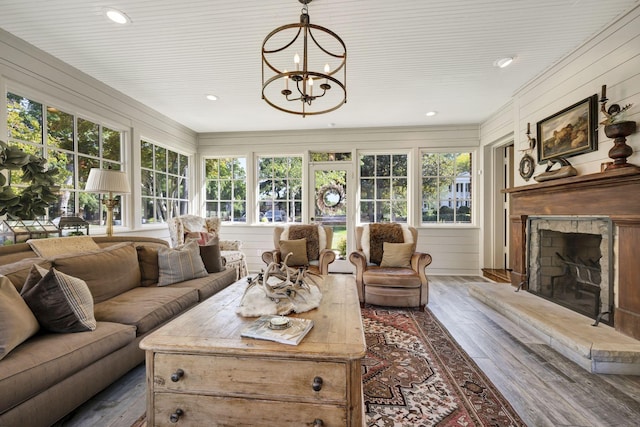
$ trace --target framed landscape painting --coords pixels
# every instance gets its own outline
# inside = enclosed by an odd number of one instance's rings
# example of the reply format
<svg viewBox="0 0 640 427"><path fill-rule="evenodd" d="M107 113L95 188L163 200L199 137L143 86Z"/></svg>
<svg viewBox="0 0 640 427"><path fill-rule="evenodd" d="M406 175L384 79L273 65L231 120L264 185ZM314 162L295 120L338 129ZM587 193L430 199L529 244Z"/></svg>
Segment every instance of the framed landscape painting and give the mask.
<svg viewBox="0 0 640 427"><path fill-rule="evenodd" d="M556 157L569 157L597 150L597 94L580 101L561 111L538 122L537 127L537 137L539 142L537 146L538 162L545 163L550 159Z"/></svg>

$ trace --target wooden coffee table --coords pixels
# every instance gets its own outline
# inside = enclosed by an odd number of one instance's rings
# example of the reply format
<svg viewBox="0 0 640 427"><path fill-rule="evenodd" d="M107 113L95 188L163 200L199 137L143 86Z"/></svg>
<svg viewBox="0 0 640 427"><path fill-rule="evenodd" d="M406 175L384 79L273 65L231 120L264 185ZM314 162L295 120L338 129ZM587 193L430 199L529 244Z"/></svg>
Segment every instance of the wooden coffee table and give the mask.
<svg viewBox="0 0 640 427"><path fill-rule="evenodd" d="M246 280L240 280L144 338L139 346L146 351L148 426L174 425L247 426L362 426L364 418L362 396L361 361L367 351L355 281L351 275L328 275L321 285L323 297L319 308L292 316L312 319L315 325L298 346L240 337L241 330L256 319L235 314L246 285Z"/></svg>

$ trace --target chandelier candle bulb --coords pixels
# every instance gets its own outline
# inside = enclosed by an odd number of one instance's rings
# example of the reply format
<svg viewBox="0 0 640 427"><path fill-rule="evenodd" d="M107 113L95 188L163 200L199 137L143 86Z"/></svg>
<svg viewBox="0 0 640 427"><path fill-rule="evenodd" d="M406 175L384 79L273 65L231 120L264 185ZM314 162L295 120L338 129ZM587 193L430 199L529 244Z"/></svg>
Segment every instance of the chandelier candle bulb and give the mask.
<svg viewBox="0 0 640 427"><path fill-rule="evenodd" d="M289 87L289 78L287 74L287 70L285 68L284 72L285 76L285 90L287 90L289 89L288 85Z"/></svg>
<svg viewBox="0 0 640 427"><path fill-rule="evenodd" d="M296 65L296 71L299 71L299 68L300 58L297 52L294 56L294 62Z"/></svg>
<svg viewBox="0 0 640 427"><path fill-rule="evenodd" d="M313 79L310 75L308 79L309 85L309 95L312 96L313 96Z"/></svg>

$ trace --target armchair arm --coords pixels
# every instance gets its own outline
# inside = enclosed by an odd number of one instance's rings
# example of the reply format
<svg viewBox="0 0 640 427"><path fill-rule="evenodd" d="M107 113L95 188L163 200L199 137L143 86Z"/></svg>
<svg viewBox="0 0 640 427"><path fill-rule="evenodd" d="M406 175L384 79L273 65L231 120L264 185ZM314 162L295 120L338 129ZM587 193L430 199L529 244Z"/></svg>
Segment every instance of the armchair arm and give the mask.
<svg viewBox="0 0 640 427"><path fill-rule="evenodd" d="M323 249L319 255L319 263L318 267L319 267L320 274L324 275L328 275L328 265L334 261L336 257L335 252L330 249Z"/></svg>
<svg viewBox="0 0 640 427"><path fill-rule="evenodd" d="M432 259L430 254L423 253L419 252L415 252L412 256L411 261L411 268L417 272L423 285L428 283L425 270L427 266L431 265Z"/></svg>
<svg viewBox="0 0 640 427"><path fill-rule="evenodd" d="M355 266L356 270L355 276L358 294L360 302L364 302L364 291L363 274L367 267L366 256L362 251L354 251L349 256L349 261Z"/></svg>

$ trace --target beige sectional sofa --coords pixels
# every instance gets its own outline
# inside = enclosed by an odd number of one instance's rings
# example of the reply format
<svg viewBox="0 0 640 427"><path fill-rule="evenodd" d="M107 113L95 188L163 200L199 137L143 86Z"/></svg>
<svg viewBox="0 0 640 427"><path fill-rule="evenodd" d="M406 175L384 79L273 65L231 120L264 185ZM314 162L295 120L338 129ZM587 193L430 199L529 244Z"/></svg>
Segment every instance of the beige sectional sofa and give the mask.
<svg viewBox="0 0 640 427"><path fill-rule="evenodd" d="M157 283L157 249L168 246L164 240L141 237L93 237L101 249L72 254L59 253L52 257L38 257L26 243L0 247L0 275L6 275L19 292L34 263L46 269L52 267L64 273L84 280L93 296L96 327L94 331L67 333L55 333L40 329L37 333L10 351L0 361L0 426L49 426L60 419L144 360L144 353L139 348L139 341L148 333L234 282L237 273L230 268L198 278L160 287Z"/></svg>

